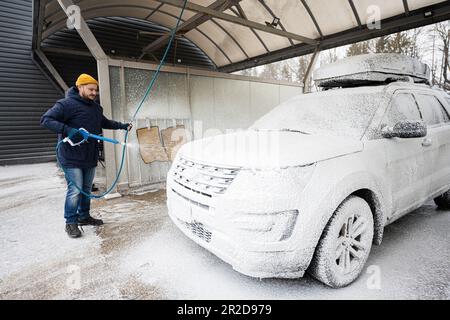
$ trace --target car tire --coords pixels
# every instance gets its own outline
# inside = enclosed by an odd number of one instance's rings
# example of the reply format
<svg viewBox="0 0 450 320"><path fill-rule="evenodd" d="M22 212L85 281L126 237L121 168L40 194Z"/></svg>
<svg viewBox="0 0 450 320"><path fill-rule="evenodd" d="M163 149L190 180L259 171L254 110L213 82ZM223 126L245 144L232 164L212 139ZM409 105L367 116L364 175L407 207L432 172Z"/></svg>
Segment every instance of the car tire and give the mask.
<svg viewBox="0 0 450 320"><path fill-rule="evenodd" d="M315 278L327 285L334 288L338 288L346 286L354 281L360 274L365 264L370 252L372 245L374 230L373 216L370 208L367 202L361 198L354 196L350 196L337 208L332 217L325 228L310 265L308 272Z"/></svg>
<svg viewBox="0 0 450 320"><path fill-rule="evenodd" d="M434 199L435 204L441 209L450 209L450 190L435 198Z"/></svg>

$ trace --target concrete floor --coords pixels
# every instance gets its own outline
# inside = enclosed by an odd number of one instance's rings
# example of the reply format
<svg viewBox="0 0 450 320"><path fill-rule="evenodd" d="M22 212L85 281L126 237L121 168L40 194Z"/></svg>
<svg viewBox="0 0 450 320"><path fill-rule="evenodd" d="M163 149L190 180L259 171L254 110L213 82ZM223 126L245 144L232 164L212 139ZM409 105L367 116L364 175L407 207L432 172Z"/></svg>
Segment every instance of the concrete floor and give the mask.
<svg viewBox="0 0 450 320"><path fill-rule="evenodd" d="M54 164L0 167L0 213L2 220L0 227L0 295L1 299L450 299L450 211L437 211L434 205L430 203L399 220L386 228L383 244L373 247L364 273L353 285L337 290L328 288L308 276L295 280L266 279L262 280L250 278L233 271L231 267L186 238L169 220L165 203L165 194L163 190L106 201L100 200L93 202L92 214L103 219L106 224L100 227L84 227L83 237L79 239L69 239L64 231L63 211L65 184Z"/></svg>

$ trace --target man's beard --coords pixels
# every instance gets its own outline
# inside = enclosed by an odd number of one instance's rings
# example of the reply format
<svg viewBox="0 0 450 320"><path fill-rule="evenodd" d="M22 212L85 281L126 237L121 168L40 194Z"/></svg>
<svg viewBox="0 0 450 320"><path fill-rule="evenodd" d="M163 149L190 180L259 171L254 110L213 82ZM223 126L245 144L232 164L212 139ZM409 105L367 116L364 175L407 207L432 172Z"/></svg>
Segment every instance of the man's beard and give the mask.
<svg viewBox="0 0 450 320"><path fill-rule="evenodd" d="M87 100L91 100L94 101L96 97L96 95L89 96L89 95L82 94L82 97Z"/></svg>

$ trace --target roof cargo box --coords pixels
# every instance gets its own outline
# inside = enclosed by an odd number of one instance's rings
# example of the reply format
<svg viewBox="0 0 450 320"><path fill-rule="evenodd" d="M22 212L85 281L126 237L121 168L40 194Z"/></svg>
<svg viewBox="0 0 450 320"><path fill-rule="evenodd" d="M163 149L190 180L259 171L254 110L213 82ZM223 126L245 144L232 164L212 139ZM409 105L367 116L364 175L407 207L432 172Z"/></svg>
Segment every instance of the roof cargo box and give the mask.
<svg viewBox="0 0 450 320"><path fill-rule="evenodd" d="M367 54L349 57L319 68L313 73L313 78L317 86L326 88L339 87L349 87L365 85L373 85L402 80L413 81L419 83L429 83L430 75L430 70L427 65L414 58L400 54L384 53L378 54Z"/></svg>

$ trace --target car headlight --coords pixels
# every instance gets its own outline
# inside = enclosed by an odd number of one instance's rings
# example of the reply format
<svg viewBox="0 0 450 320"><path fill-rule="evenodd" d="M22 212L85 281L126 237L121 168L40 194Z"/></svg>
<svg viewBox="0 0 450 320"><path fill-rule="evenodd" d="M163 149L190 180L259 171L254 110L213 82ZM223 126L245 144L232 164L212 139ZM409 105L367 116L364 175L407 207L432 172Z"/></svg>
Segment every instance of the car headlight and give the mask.
<svg viewBox="0 0 450 320"><path fill-rule="evenodd" d="M260 242L267 242L282 241L288 239L292 234L299 213L298 210L289 210L280 212L260 214L262 213L249 213L243 214L237 218L233 219L232 223L236 236L247 238L251 241Z"/></svg>

